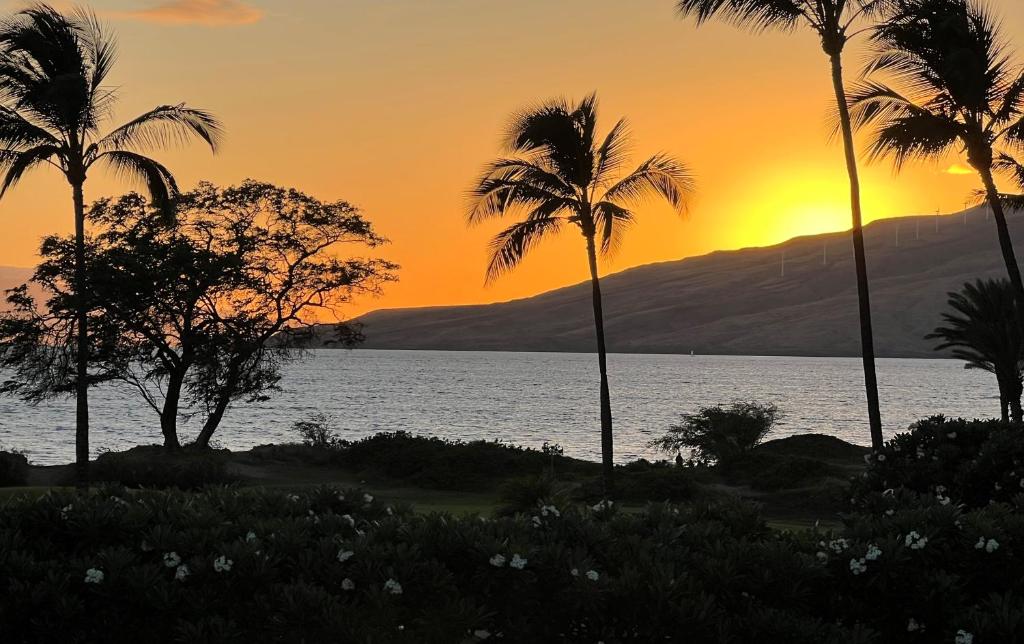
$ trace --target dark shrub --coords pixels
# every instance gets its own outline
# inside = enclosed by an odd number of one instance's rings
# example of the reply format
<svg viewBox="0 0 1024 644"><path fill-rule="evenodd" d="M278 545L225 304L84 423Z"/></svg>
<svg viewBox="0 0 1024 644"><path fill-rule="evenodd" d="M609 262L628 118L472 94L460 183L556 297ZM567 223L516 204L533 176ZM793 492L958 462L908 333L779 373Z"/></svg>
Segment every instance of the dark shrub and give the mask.
<svg viewBox="0 0 1024 644"><path fill-rule="evenodd" d="M866 502L889 490L902 489L918 494L939 496L943 502L984 508L992 501L1008 501L1024 491L1024 434L1018 426L995 420L977 420L949 419L937 416L916 422L909 431L893 437L877 454L868 457L869 465L866 473L854 483L854 494L861 502Z"/></svg>
<svg viewBox="0 0 1024 644"><path fill-rule="evenodd" d="M651 445L667 452L688 451L690 463L707 465L717 463L723 463L740 456L758 445L771 430L779 415L776 405L751 402L742 402L726 407L721 406L703 407L696 413L683 415L681 424L672 426L662 438L653 441Z"/></svg>
<svg viewBox="0 0 1024 644"><path fill-rule="evenodd" d="M540 506L553 505L557 507L565 504L566 497L558 488L555 478L550 473L546 472L539 475L521 477L508 480L501 484L498 491L498 498L500 505L497 511L499 515L506 516L523 513L535 512Z"/></svg>
<svg viewBox="0 0 1024 644"><path fill-rule="evenodd" d="M0 450L0 487L7 486L18 486L25 485L28 476L29 466L26 456L16 451L4 451Z"/></svg>
<svg viewBox="0 0 1024 644"><path fill-rule="evenodd" d="M697 489L694 472L691 468L682 468L666 462L652 463L640 458L616 470L616 491L619 498L630 501L651 501L656 502L667 501L678 502L692 499Z"/></svg>
<svg viewBox="0 0 1024 644"><path fill-rule="evenodd" d="M91 469L91 475L96 481L109 482L131 487L198 489L204 486L228 483L233 480L226 470L226 453L211 450L185 449L170 451L158 446L140 446L124 452L110 452L99 455Z"/></svg>
<svg viewBox="0 0 1024 644"><path fill-rule="evenodd" d="M826 462L818 459L754 450L722 464L722 473L732 482L747 484L754 488L767 490L790 489L809 485L833 474L837 471Z"/></svg>
<svg viewBox="0 0 1024 644"><path fill-rule="evenodd" d="M333 420L327 415L320 412L311 416L308 420L298 421L293 424L293 430L299 434L306 446L319 449L337 449L345 445L345 441L340 438L333 426Z"/></svg>
<svg viewBox="0 0 1024 644"><path fill-rule="evenodd" d="M552 453L500 443L480 441L464 442L432 437L415 436L406 432L378 434L349 444L338 452L336 463L360 471L371 471L391 478L404 480L419 486L437 489L473 489L481 484L517 476L538 475L554 467L557 473L595 473L600 471L600 464L581 461Z"/></svg>

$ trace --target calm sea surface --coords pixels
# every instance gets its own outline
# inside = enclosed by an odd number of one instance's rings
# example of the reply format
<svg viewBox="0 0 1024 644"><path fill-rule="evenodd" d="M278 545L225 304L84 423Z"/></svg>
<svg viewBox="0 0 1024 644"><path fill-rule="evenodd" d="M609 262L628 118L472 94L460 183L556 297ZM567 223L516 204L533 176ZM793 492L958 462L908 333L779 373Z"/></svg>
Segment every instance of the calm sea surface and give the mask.
<svg viewBox="0 0 1024 644"><path fill-rule="evenodd" d="M357 438L382 431L401 430L450 438L500 440L534 447L548 441L560 443L569 455L597 460L600 452L596 357L589 354L405 351L328 351L316 351L309 360L288 366L280 391L270 402L232 407L215 437L222 446L234 449L296 440L291 424L320 411L332 415L344 438ZM785 415L775 432L776 437L809 432L828 433L854 443L869 444L859 359L613 354L609 359L617 461L655 455L646 445L682 414L702 405L747 400L776 403ZM945 360L881 359L878 364L883 421L888 434L900 431L917 418L940 412L949 416L990 417L999 412L994 381L989 374L962 369L962 363ZM31 407L11 398L0 398L0 445L24 451L35 464L71 462L74 448L74 405L67 399ZM158 419L129 388L106 386L91 393L92 449L117 449L160 441ZM180 425L185 437L198 431L199 419Z"/></svg>

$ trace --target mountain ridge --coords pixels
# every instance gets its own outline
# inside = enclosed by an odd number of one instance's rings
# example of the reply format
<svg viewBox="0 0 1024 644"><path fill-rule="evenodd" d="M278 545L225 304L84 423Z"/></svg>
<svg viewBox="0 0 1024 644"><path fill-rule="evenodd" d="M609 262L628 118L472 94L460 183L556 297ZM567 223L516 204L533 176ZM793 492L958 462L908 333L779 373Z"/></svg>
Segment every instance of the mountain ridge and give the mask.
<svg viewBox="0 0 1024 644"><path fill-rule="evenodd" d="M713 251L703 255L628 268L602 278L608 345L611 352L834 356L859 356L859 331L851 247L848 231L799 236L772 246ZM877 354L884 357L937 357L924 335L935 327L947 300L946 293L977 277L1005 276L994 227L982 206L950 215L916 216L877 220L865 227ZM382 309L360 316L367 339L365 348L407 349L542 351L593 351L593 329L589 282L580 282L529 297L488 304ZM1012 216L1010 228L1018 248L1024 241L1019 216Z"/></svg>

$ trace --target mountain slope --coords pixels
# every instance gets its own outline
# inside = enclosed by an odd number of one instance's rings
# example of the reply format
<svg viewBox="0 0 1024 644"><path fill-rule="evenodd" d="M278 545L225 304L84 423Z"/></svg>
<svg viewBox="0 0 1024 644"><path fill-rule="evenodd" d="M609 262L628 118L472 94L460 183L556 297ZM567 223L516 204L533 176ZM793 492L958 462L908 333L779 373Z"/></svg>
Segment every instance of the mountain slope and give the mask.
<svg viewBox="0 0 1024 644"><path fill-rule="evenodd" d="M795 238L777 246L730 251L629 269L602 279L609 351L717 354L859 356L858 318L852 252L848 232ZM937 324L948 292L977 277L1001 277L1006 274L997 247L995 227L978 207L962 215L914 217L876 221L865 228L877 352L879 356L926 357L935 355L923 336ZM594 343L589 284L583 283L515 301L485 305L379 310L362 317L368 348L466 350L593 351ZM1017 248L1024 254L1024 217L1012 217L1010 223Z"/></svg>

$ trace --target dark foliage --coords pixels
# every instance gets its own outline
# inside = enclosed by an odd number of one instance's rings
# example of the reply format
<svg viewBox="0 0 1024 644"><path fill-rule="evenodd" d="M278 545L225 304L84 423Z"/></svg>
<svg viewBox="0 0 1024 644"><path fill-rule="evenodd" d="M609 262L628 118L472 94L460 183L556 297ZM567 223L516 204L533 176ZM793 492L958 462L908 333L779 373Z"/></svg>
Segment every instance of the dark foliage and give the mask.
<svg viewBox="0 0 1024 644"><path fill-rule="evenodd" d="M617 512L614 506L539 508L533 515L494 520L413 515L400 508L388 508L360 490L322 489L299 494L276 491L214 489L199 493L98 490L92 494L53 493L36 500L12 500L0 508L0 614L6 640L30 644L56 642L351 642L455 644L485 641L594 643L683 641L696 643L860 644L910 641L953 642L961 629L981 642L1015 642L1024 637L1024 609L1018 599L1024 591L1024 517L1019 508L1001 504L970 512L924 500L898 508L892 515L854 515L843 535L772 533L752 508L741 504L653 505L638 513ZM921 634L907 634L911 623L925 626Z"/></svg>
<svg viewBox="0 0 1024 644"><path fill-rule="evenodd" d="M127 487L197 489L210 485L226 484L233 480L226 469L226 455L215 451L188 449L169 451L157 446L135 447L125 452L110 452L102 454L95 460L92 470L94 479L101 482L116 483Z"/></svg>
<svg viewBox="0 0 1024 644"><path fill-rule="evenodd" d="M540 474L549 469L553 462L558 473L597 472L595 464L502 443L482 441L463 442L434 437L416 436L405 431L381 433L353 442L338 453L336 463L354 470L372 472L427 488L471 490L483 483L503 480L510 477Z"/></svg>
<svg viewBox="0 0 1024 644"><path fill-rule="evenodd" d="M899 491L937 497L940 503L981 508L995 502L1010 502L1024 492L1024 441L1018 426L997 421L950 419L937 416L914 423L908 432L899 434L887 442L884 449L869 458L869 466L865 474L854 482L854 495L858 503L877 508L890 506L892 497Z"/></svg>
<svg viewBox="0 0 1024 644"><path fill-rule="evenodd" d="M653 441L651 445L669 453L684 451L689 453L689 462L696 464L726 463L743 455L759 444L770 431L779 415L778 409L774 405L751 402L741 402L725 407L720 405L703 407L696 413L683 415L681 424L672 426L662 438Z"/></svg>
<svg viewBox="0 0 1024 644"><path fill-rule="evenodd" d="M16 451L12 451L0 450L0 487L7 486L18 486L25 485L28 476L29 466L26 456Z"/></svg>

